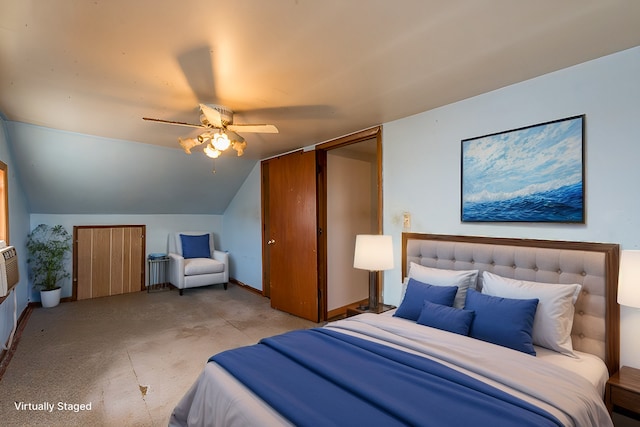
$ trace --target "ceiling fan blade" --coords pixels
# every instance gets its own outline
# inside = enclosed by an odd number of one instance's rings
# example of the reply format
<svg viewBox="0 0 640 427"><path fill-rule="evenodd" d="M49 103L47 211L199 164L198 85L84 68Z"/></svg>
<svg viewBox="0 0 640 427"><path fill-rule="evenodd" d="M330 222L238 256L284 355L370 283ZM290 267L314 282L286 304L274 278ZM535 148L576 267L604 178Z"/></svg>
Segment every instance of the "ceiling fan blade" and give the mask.
<svg viewBox="0 0 640 427"><path fill-rule="evenodd" d="M226 133L230 140L235 141L240 143L245 141L245 139L243 137L236 133L227 129Z"/></svg>
<svg viewBox="0 0 640 427"><path fill-rule="evenodd" d="M179 64L186 79L194 94L196 99L202 102L210 102L216 100L215 81L214 83L212 52L211 48L206 45L196 47L184 52L180 53L177 58Z"/></svg>
<svg viewBox="0 0 640 427"><path fill-rule="evenodd" d="M278 129L274 125L260 124L235 124L229 125L227 127L228 130L239 132L260 133L279 133Z"/></svg>
<svg viewBox="0 0 640 427"><path fill-rule="evenodd" d="M200 128L204 128L206 127L200 124L194 124L183 122L174 121L159 119L153 118L143 117L143 120L167 124L183 126L187 127Z"/></svg>
<svg viewBox="0 0 640 427"><path fill-rule="evenodd" d="M199 104L201 110L204 115L211 126L215 128L223 128L222 118L220 112L213 108L205 104Z"/></svg>

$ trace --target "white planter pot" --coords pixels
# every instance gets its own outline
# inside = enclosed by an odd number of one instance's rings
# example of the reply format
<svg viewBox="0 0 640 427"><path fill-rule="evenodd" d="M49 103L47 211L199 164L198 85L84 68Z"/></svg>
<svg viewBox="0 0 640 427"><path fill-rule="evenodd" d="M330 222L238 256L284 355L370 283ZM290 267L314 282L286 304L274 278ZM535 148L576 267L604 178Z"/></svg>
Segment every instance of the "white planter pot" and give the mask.
<svg viewBox="0 0 640 427"><path fill-rule="evenodd" d="M46 308L54 307L58 305L60 301L61 291L61 287L53 290L41 290L40 293L42 306Z"/></svg>

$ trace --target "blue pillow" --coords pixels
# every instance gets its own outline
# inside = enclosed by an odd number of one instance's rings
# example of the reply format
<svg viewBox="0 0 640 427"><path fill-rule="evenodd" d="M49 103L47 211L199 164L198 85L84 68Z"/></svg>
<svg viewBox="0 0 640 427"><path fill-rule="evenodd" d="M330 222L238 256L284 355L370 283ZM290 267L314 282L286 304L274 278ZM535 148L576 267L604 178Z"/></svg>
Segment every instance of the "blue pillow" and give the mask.
<svg viewBox="0 0 640 427"><path fill-rule="evenodd" d="M438 304L452 307L458 287L456 286L435 286L423 283L411 278L410 278L406 289L404 297L400 305L393 316L404 318L415 321L419 318L425 300Z"/></svg>
<svg viewBox="0 0 640 427"><path fill-rule="evenodd" d="M462 309L436 304L425 300L419 317L417 323L423 325L463 335L467 336L474 316L474 311Z"/></svg>
<svg viewBox="0 0 640 427"><path fill-rule="evenodd" d="M211 256L209 241L209 234L199 235L186 235L180 234L183 257L186 258L210 258Z"/></svg>
<svg viewBox="0 0 640 427"><path fill-rule="evenodd" d="M532 341L532 335L533 323L539 299L514 299L491 296L470 289L466 295L465 309L474 311L475 315L469 333L471 337L496 344L533 355L536 354Z"/></svg>

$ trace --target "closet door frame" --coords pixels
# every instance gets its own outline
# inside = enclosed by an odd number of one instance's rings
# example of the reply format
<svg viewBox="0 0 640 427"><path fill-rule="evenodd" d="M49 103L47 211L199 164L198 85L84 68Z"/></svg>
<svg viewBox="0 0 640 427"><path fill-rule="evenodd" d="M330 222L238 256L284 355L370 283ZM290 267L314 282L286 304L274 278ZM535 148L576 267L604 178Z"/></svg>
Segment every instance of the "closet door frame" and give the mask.
<svg viewBox="0 0 640 427"><path fill-rule="evenodd" d="M327 216L327 188L326 153L330 150L343 147L376 138L377 168L377 221L378 233L382 233L383 218L382 169L382 126L378 126L317 145L315 149L323 154L318 157L324 160L319 166L322 172L318 178L318 226L320 230L327 230L328 225ZM328 305L327 301L328 287L327 232L320 232L318 238L318 255L319 259L318 268L318 273L321 315L322 320L328 320ZM382 301L381 294L382 272L378 272L378 287L376 291L378 295L378 301Z"/></svg>

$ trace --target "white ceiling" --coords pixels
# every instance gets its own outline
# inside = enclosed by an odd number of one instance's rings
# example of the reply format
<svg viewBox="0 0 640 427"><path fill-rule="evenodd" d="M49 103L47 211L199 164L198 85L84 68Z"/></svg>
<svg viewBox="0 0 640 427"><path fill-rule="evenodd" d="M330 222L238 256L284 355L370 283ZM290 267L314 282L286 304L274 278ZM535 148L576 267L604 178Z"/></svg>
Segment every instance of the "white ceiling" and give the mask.
<svg viewBox="0 0 640 427"><path fill-rule="evenodd" d="M0 111L7 120L102 137L178 148L177 138L193 135L191 129L143 121L142 116L198 123L198 102L222 104L236 111L235 123L270 123L279 127L280 134L243 134L248 143L245 157L255 160L313 144L447 104L618 51L640 45L640 2L633 0L549 0L527 1L501 0L238 0L228 1L206 0L0 0ZM233 162L233 153L225 153L217 162Z"/></svg>

